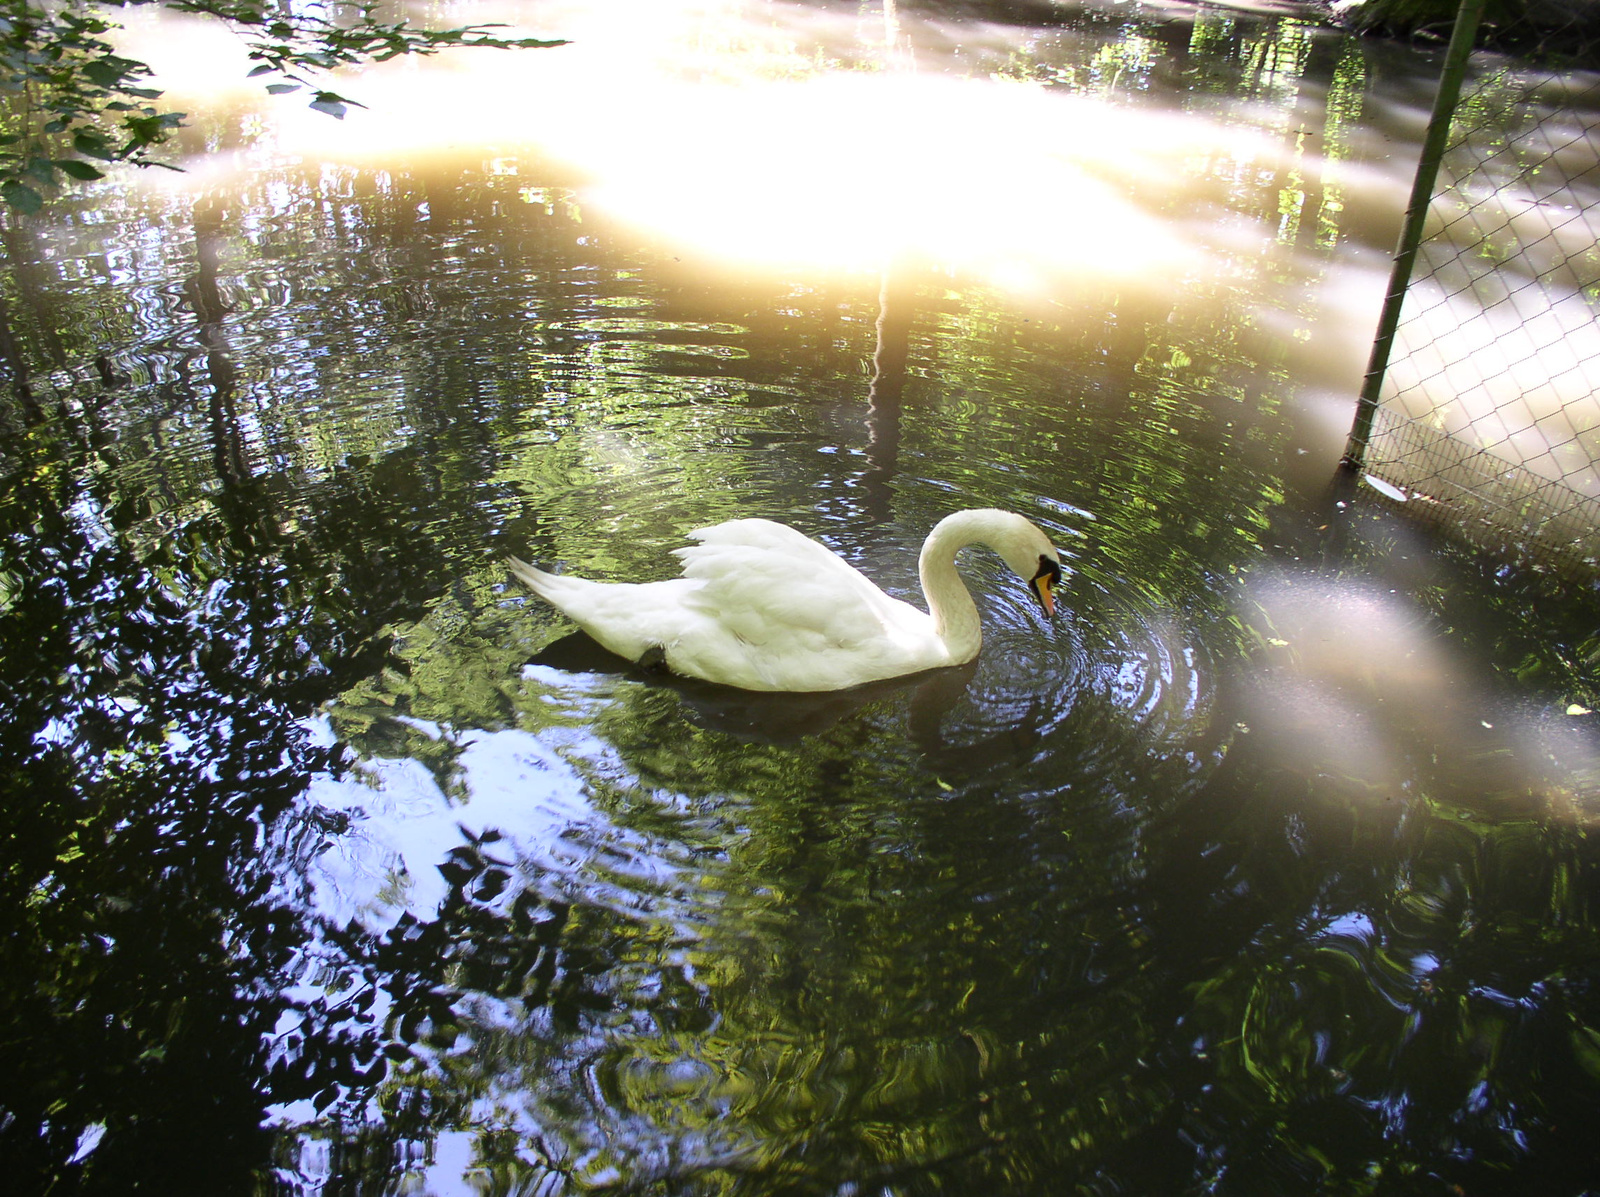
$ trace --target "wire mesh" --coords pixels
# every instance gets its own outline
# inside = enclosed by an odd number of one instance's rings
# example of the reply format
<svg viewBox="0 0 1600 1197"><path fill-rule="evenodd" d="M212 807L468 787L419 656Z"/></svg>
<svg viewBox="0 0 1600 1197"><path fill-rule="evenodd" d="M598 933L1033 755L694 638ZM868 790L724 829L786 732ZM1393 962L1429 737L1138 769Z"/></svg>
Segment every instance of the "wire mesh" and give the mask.
<svg viewBox="0 0 1600 1197"><path fill-rule="evenodd" d="M1414 511L1533 563L1600 570L1600 70L1600 6L1545 4L1493 29L1494 44L1509 49L1475 52L1468 64L1363 460L1362 470L1415 504Z"/></svg>

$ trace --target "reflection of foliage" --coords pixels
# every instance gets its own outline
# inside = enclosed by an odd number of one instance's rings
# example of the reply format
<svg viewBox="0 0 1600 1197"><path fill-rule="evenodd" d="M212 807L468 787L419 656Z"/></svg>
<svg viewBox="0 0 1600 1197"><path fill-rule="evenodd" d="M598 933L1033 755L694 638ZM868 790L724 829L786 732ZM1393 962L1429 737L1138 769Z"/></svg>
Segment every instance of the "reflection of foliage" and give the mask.
<svg viewBox="0 0 1600 1197"><path fill-rule="evenodd" d="M118 27L98 9L80 0L45 7L32 0L5 0L0 6L0 90L16 98L0 119L0 198L20 211L38 211L45 193L62 179L87 180L102 177L96 162L154 163L153 151L185 120L185 114L162 111L153 105L162 93L144 85L151 73L146 64L117 55L107 37ZM311 88L311 107L341 118L351 100L314 83L314 76L340 67L463 46L506 48L549 47L562 42L499 38L489 26L422 31L403 21L384 21L373 2L328 9L321 4L272 6L259 0L124 0L130 4L158 3L174 11L213 18L245 33L255 74L275 77L266 90L275 93Z"/></svg>
<svg viewBox="0 0 1600 1197"><path fill-rule="evenodd" d="M1580 4L1543 3L1539 0L1486 0L1477 35L1478 45L1488 45L1546 58L1556 57L1592 66L1600 49L1600 24L1591 7ZM1359 0L1339 5L1339 21L1360 32L1443 41L1451 35L1461 0Z"/></svg>
<svg viewBox="0 0 1600 1197"><path fill-rule="evenodd" d="M390 1056L403 1064L383 1090L391 1100L392 1129L414 1135L459 1118L478 1094L430 1071L429 1059L449 1073L466 1068L473 1052L460 1043L471 1010L460 1005L465 994L477 1002L511 1003L523 1017L545 1007L559 1030L573 1031L584 1014L611 1009L611 999L594 987L594 978L615 964L615 949L600 939L593 947L584 945L581 913L576 927L569 903L543 900L513 878L514 863L495 856L496 832L452 848L439 867L450 888L435 917L423 921L404 911L392 927L378 934L353 925L324 934L322 948L345 979L331 988L343 1003L366 1012L381 998ZM433 1095L432 1103L416 1105L419 1087Z"/></svg>
<svg viewBox="0 0 1600 1197"><path fill-rule="evenodd" d="M0 1037L7 1080L0 1134L16 1184L84 1184L111 1192L127 1176L179 1188L202 1167L224 1188L243 1183L236 1170L259 1152L261 1039L275 1026L298 937L294 919L272 899L275 860L254 854L263 825L282 812L304 786L304 770L322 759L292 722L297 693L318 659L336 664L335 645L273 633L290 615L280 603L284 577L272 567L241 568L195 609L178 602L174 582L201 583L210 568L177 543L160 563L132 561L117 545L92 494L82 490L46 435L23 456L10 458L0 562L6 581L1 633L6 679L0 714L6 760L0 815L5 848ZM313 1091L339 1070L338 1052L323 1056L309 1046L302 1082ZM86 1159L67 1165L83 1134ZM309 1090L282 1085L285 1098Z"/></svg>
<svg viewBox="0 0 1600 1197"><path fill-rule="evenodd" d="M666 1034L698 1032L709 1022L702 993L671 959L670 942L661 930L593 907L537 896L534 884L493 831L451 848L440 866L449 888L437 912L422 920L406 912L381 933L357 925L325 930L314 953L323 961L322 985L336 1009L355 1011L370 1044L377 1035L392 1066L375 1092L341 1076L339 1123L317 1123L298 1129L306 1142L333 1136L336 1152L360 1149L392 1168L405 1144L426 1144L445 1130L471 1131L479 1159L524 1172L531 1164L524 1154L526 1105L544 1091L550 1103L535 1122L559 1126L573 1116L572 1098L549 1083L574 1067L572 1044L593 1046L595 1033L608 1027ZM532 1167L568 1172L561 1151L551 1151ZM358 1159L349 1168L355 1176L373 1170ZM381 1123L367 1122L373 1111L381 1113Z"/></svg>
<svg viewBox="0 0 1600 1197"><path fill-rule="evenodd" d="M550 1169L584 1185L618 1174L642 1181L661 1165L690 1191L708 1191L752 1169L812 1188L846 1177L963 1176L973 1183L1025 1174L1042 1142L1120 1142L1158 1117L1160 1096L1120 1093L1093 1041L1154 1045L1127 986L1140 987L1145 932L1117 908L1127 880L1086 863L1132 860L1146 822L1128 810L1167 811L1192 777L1193 758L1151 752L1147 732L1100 695L1079 694L1066 724L943 751L907 742L903 694L886 696L829 729L792 744L751 743L695 724L692 706L672 690L619 679L594 694L584 717L608 747L603 761L566 754L613 827L698 860L696 885L661 895L661 914L629 926L577 903L572 916L618 927L598 983L620 1009L596 1016L612 1033L561 1043L539 1019L504 1005L524 967L486 976L456 998L446 1071L471 1066L453 1089L474 1099L433 1126L476 1124L486 1156L499 1101L529 1104L542 1134L520 1166L530 1177ZM404 745L388 739L381 710L467 728L481 718L536 731L572 704L557 685L524 678L484 708L482 687L468 680L479 670L472 634L455 652L431 630L408 638L420 652L409 670L360 687L332 713L369 750L457 762L448 735ZM396 1075L395 1108L422 1108L438 1074L424 1068ZM983 911L938 901L955 877L992 895ZM1047 790L1022 804L1012 794L1040 758L1055 762ZM693 1003L651 997L665 979L678 991L678 961L693 968ZM601 1096L571 1085L575 1051L592 1054ZM453 765L434 774L471 809L471 783ZM492 870L527 875L502 840ZM1067 1108L1052 1099L1071 1090L1094 1096ZM473 936L476 951L504 933L485 927ZM705 925L675 949L685 923Z"/></svg>

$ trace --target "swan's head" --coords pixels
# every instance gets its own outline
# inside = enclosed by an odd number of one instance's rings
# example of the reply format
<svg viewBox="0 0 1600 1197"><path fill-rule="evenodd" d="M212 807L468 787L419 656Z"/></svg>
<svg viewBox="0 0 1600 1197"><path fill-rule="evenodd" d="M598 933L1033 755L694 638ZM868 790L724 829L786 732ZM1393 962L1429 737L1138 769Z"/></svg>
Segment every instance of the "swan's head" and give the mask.
<svg viewBox="0 0 1600 1197"><path fill-rule="evenodd" d="M1054 591L1063 577L1060 554L1040 528L1023 516L997 509L974 509L959 512L943 520L930 535L927 547L942 546L952 553L965 544L980 542L997 552L1013 572L1023 578L1047 615L1054 615Z"/></svg>
<svg viewBox="0 0 1600 1197"><path fill-rule="evenodd" d="M1013 543L994 546L1011 569L1020 577L1026 580L1034 596L1048 616L1054 616L1054 590L1061 582L1062 568L1058 551L1050 542L1041 529L1023 517L1011 515L1016 524Z"/></svg>

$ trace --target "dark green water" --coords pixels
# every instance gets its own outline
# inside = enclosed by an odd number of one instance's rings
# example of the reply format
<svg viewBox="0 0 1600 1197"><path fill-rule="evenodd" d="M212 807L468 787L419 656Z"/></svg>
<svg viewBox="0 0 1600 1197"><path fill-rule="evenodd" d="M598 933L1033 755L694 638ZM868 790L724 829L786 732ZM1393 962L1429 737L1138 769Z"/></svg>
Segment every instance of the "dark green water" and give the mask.
<svg viewBox="0 0 1600 1197"><path fill-rule="evenodd" d="M121 179L3 229L7 388L0 402L0 735L8 768L0 785L0 1155L19 1192L506 1193L1582 1193L1598 1189L1600 764L1592 590L1506 568L1329 485L1363 352L1328 297L1369 286L1391 238L1427 57L1320 35L1291 19L1119 6L978 26L970 13L907 26L934 56L964 29L1013 77L1329 148L1315 160L1201 153L1180 185L1112 177L1170 229L1210 248L1212 270L1131 282L1103 272L1020 294L917 256L874 274L743 266L621 219L532 149L353 167L256 150L236 172L161 192ZM821 538L894 593L914 598L920 538L958 507L1014 508L1047 527L1072 566L1053 624L990 558L963 563L987 620L976 667L832 698L753 696L626 671L507 579L507 552L616 580L666 577L684 531L736 515L777 517ZM193 168L243 136L222 118L198 130Z"/></svg>

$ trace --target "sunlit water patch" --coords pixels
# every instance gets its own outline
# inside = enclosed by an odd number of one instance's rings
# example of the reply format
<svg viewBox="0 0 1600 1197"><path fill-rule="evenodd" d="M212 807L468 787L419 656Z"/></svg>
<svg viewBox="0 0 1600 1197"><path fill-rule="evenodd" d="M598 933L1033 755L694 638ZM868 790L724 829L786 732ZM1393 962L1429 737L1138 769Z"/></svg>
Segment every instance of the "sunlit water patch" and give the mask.
<svg viewBox="0 0 1600 1197"><path fill-rule="evenodd" d="M448 56L449 68L422 73L406 62L366 70L348 86L364 98L340 126L291 104L253 105L251 139L280 153L382 164L398 156L512 151L570 172L587 206L668 248L743 269L870 272L906 256L1025 294L1050 294L1111 279L1128 288L1161 288L1224 276L1285 238L1278 204L1258 222L1240 219L1236 198L1270 180L1293 185L1293 222L1318 238L1348 191L1397 197L1404 180L1352 155L1352 141L1369 135L1340 108L1325 143L1308 144L1301 123L1266 101L1310 109L1316 98L1277 78L1332 43L1307 26L1286 29L1284 58L1255 80L1262 103L1219 107L1161 86L1183 69L1141 38L1106 41L1105 31L1057 22L1046 37L1024 24L958 22L934 13L905 13L906 31L923 42L911 59L895 51L895 24L813 5L754 2L727 4L583 4L477 10L543 36L568 36L572 44L534 55ZM187 38L215 35L180 20L166 39L155 25L136 44L178 96L217 85L173 51ZM1203 52L1202 31L1232 37L1227 19L1201 15L1192 41ZM193 167L207 177L229 159L212 153ZM581 121L563 116L574 94L583 95ZM213 44L206 60L228 54Z"/></svg>
<svg viewBox="0 0 1600 1197"><path fill-rule="evenodd" d="M596 807L570 757L583 755L583 746L572 735L540 737L510 730L455 737L439 774L412 757L370 763L347 780L323 779L307 795L314 804L351 817L351 830L335 849L319 858L315 874L318 910L341 923L355 916L384 928L403 910L419 916L436 915L447 890L439 869L462 840L481 841L491 832L503 838L506 852L538 882L545 874L585 879L582 890L587 901L603 901L601 881L587 870L599 860L618 872L608 888L615 896L608 900L631 910L672 889L679 863L652 853L652 845L613 826L605 811ZM444 729L415 728L420 734L441 737ZM589 769L604 769L604 761L590 761Z"/></svg>

